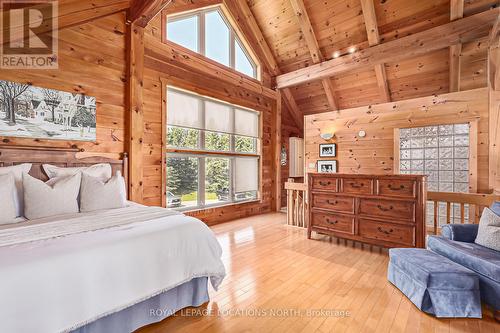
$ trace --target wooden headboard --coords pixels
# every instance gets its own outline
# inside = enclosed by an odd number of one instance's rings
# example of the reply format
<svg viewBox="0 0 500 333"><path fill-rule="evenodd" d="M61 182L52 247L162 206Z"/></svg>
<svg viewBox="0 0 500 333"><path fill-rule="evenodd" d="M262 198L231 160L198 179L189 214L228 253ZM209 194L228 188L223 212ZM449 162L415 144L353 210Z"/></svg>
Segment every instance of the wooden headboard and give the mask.
<svg viewBox="0 0 500 333"><path fill-rule="evenodd" d="M29 174L34 177L46 181L48 178L43 169L41 164L50 164L62 167L75 167L88 166L99 163L108 163L112 166L113 176L119 169L128 185L128 161L126 153L119 159L115 159L99 156L90 156L88 152L84 158L78 158L76 155L83 152L77 148L64 148L42 147L20 146L0 145L0 167L15 165L23 163L33 163L32 167Z"/></svg>

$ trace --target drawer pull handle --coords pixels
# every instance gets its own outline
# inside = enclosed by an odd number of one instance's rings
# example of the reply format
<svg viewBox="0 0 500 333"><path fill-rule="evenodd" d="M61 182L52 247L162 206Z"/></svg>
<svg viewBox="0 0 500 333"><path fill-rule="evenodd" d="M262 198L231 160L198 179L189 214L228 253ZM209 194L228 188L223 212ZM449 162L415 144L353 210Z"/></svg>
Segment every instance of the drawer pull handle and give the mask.
<svg viewBox="0 0 500 333"><path fill-rule="evenodd" d="M359 184L355 183L350 183L350 186L354 188L361 188L365 185L363 183Z"/></svg>
<svg viewBox="0 0 500 333"><path fill-rule="evenodd" d="M378 231L387 235L391 235L389 234L393 233L393 231L395 230L391 229L388 231L385 230L380 227L377 228Z"/></svg>
<svg viewBox="0 0 500 333"><path fill-rule="evenodd" d="M380 210L385 212L393 209L393 208L392 204L389 208L386 208L380 205L377 205L377 208Z"/></svg>
<svg viewBox="0 0 500 333"><path fill-rule="evenodd" d="M329 224L333 225L338 224L338 221L337 220L333 221L329 220L331 219L326 219L326 222Z"/></svg>
<svg viewBox="0 0 500 333"><path fill-rule="evenodd" d="M338 202L336 199L335 201L327 200L327 203L331 205L337 205L338 203Z"/></svg>
<svg viewBox="0 0 500 333"><path fill-rule="evenodd" d="M331 182L329 181L327 182L321 181L318 183L322 186L326 186L331 185Z"/></svg>
<svg viewBox="0 0 500 333"><path fill-rule="evenodd" d="M400 185L399 189L398 187L394 187L390 184L389 183L388 187L390 190L397 191L403 190L405 187L404 185Z"/></svg>

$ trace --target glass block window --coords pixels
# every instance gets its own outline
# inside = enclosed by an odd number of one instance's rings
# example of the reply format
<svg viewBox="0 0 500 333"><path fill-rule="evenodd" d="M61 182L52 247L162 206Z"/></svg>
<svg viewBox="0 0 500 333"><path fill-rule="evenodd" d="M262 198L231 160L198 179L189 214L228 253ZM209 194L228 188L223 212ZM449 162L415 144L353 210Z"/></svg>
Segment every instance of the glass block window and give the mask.
<svg viewBox="0 0 500 333"><path fill-rule="evenodd" d="M469 123L464 124L444 125L413 128L400 129L400 174L423 174L428 176L428 190L439 192L468 192L469 188ZM460 223L460 206L457 204L452 207L451 218L454 223ZM441 203L439 209L439 225L446 223L446 203ZM429 202L427 206L427 224L433 224L433 214L434 210L433 203ZM466 207L465 217L466 221L468 217L468 207Z"/></svg>

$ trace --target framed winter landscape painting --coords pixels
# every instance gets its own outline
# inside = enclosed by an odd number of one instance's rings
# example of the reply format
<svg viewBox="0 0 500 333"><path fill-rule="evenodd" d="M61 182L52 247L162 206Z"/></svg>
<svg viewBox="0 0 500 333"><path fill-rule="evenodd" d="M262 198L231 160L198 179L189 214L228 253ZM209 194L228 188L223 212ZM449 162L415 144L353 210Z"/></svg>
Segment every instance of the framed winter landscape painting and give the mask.
<svg viewBox="0 0 500 333"><path fill-rule="evenodd" d="M0 80L0 136L21 137L45 139L91 141L96 141L96 98L81 94L65 92L8 81Z"/></svg>

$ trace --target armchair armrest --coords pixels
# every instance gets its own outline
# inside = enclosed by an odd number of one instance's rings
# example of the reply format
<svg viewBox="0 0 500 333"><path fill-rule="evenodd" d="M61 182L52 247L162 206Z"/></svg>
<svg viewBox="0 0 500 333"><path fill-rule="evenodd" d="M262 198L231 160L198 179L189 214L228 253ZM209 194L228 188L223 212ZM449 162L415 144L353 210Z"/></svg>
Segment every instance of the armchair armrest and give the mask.
<svg viewBox="0 0 500 333"><path fill-rule="evenodd" d="M473 243L477 237L478 229L479 225L475 224L449 224L442 226L441 231L442 236L446 238L451 240L464 242Z"/></svg>

